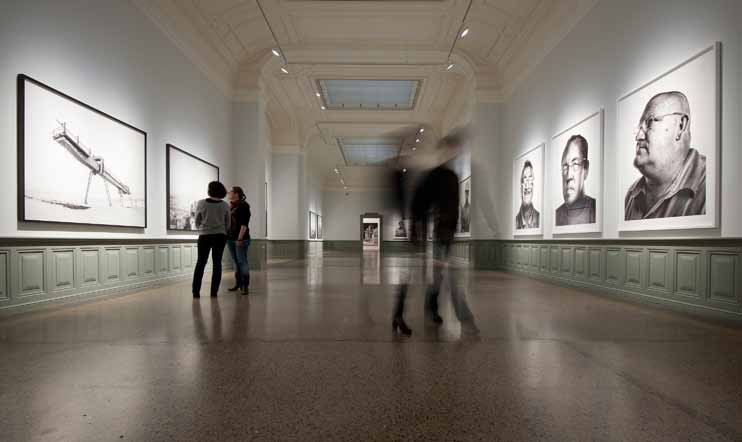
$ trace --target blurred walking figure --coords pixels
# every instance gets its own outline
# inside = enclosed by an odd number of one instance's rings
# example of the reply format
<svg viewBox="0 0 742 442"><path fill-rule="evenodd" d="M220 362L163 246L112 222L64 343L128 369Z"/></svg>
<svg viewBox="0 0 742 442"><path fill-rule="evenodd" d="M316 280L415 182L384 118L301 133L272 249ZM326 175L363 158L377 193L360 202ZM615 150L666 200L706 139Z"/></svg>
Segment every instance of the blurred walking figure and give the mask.
<svg viewBox="0 0 742 442"><path fill-rule="evenodd" d="M414 174L404 166L404 162L401 158L400 161L396 166L391 175L392 182L393 198L392 205L395 209L402 220L409 216L410 207L412 194L411 189L414 184L413 179ZM404 320L405 305L411 274L406 274L401 282L397 295L393 317L393 333L407 336L411 336L412 332ZM412 226L410 238L416 246L418 242L415 236L415 228ZM404 221L400 221L397 231L404 230ZM406 237L408 232L405 230L401 236Z"/></svg>
<svg viewBox="0 0 742 442"><path fill-rule="evenodd" d="M199 229L198 248L198 257L194 272L192 287L193 298L200 298L200 292L204 271L211 252L213 269L210 294L213 298L217 296L221 280L222 270L222 257L227 239L227 234L230 224L230 211L228 205L223 200L227 194L226 188L220 181L211 181L208 186L208 198L198 201L196 205L195 225Z"/></svg>
<svg viewBox="0 0 742 442"><path fill-rule="evenodd" d="M433 249L434 253L433 268L433 283L426 291L425 310L426 320L440 326L443 321L438 312L438 299L445 271L448 275L452 302L457 319L461 322L462 332L466 334L478 334L479 330L475 324L474 317L467 303L465 293L458 287L459 269L450 262L449 255L457 226L459 215L459 176L445 164L461 153L465 140L465 134L461 131L452 133L441 140L438 146L437 167L433 168L422 180L415 193L412 205L415 226L427 226L427 221L421 222L433 214Z"/></svg>
<svg viewBox="0 0 742 442"><path fill-rule="evenodd" d="M230 225L227 244L229 250L235 267L235 286L229 289L229 291L241 291L242 295L247 295L249 290L250 278L247 253L251 242L249 227L249 223L251 216L250 206L246 201L245 193L241 187L233 186L228 195L230 204Z"/></svg>

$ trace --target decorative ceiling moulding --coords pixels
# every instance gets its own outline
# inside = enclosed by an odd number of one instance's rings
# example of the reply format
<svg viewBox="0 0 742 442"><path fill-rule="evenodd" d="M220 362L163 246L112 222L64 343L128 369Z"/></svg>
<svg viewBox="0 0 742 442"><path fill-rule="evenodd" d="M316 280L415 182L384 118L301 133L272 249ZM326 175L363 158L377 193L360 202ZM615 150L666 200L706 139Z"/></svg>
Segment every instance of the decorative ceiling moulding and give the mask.
<svg viewBox="0 0 742 442"><path fill-rule="evenodd" d="M227 97L233 97L237 66L237 62L224 56L222 52L218 51L204 38L202 33L196 28L192 18L185 14L177 5L175 1L169 0L152 1L148 0L131 0L144 15L153 22L178 49L182 51L187 58Z"/></svg>

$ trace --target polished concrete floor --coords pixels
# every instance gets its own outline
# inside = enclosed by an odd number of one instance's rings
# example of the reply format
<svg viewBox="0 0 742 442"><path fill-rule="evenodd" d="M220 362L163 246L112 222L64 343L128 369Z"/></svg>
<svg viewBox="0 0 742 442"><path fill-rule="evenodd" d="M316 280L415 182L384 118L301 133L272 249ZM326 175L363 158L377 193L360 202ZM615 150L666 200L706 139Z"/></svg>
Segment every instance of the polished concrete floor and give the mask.
<svg viewBox="0 0 742 442"><path fill-rule="evenodd" d="M378 258L336 254L299 261L274 263L265 271L254 275L253 291L247 298L223 291L218 298L191 299L188 281L137 292L0 317L0 440L5 441L624 441L742 441L742 331L672 313L497 272L469 271L464 281L481 333L478 338L462 336L446 295L442 296L443 326L439 329L424 326L422 309L424 273L421 260L411 257ZM409 297L408 320L414 332L410 339L392 336L390 320L395 284L410 274L416 283Z"/></svg>

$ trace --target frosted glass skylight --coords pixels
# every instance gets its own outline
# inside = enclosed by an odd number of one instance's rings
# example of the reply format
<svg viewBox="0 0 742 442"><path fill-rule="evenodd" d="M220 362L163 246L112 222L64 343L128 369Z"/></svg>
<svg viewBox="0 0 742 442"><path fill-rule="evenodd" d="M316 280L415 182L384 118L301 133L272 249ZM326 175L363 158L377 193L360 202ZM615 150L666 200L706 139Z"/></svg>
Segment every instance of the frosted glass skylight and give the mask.
<svg viewBox="0 0 742 442"><path fill-rule="evenodd" d="M403 139L390 137L376 138L353 138L343 137L338 139L338 143L342 150L345 161L348 166L369 166L378 165L389 159L398 156Z"/></svg>
<svg viewBox="0 0 742 442"><path fill-rule="evenodd" d="M415 107L420 80L331 80L327 79L318 81L323 101L326 107L333 110L411 110Z"/></svg>

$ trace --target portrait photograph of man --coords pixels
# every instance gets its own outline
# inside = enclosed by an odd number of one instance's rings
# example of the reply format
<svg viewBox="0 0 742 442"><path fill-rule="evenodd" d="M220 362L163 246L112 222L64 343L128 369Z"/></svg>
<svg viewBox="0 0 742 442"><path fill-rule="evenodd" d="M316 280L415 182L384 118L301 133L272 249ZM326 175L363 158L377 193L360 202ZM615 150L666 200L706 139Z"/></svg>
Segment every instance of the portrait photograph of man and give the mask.
<svg viewBox="0 0 742 442"><path fill-rule="evenodd" d="M513 185L515 193L514 198L515 227L514 234L538 234L543 233L540 214L543 197L543 160L544 144L536 148L524 154L515 160L513 177L514 181Z"/></svg>
<svg viewBox="0 0 742 442"><path fill-rule="evenodd" d="M471 212L471 177L467 177L459 183L459 219L456 234L456 236L470 236Z"/></svg>
<svg viewBox="0 0 742 442"><path fill-rule="evenodd" d="M601 228L602 170L602 161L603 115L602 110L593 114L554 137L550 148L551 154L549 165L552 186L551 199L553 210L553 233L569 233L600 232Z"/></svg>
<svg viewBox="0 0 742 442"><path fill-rule="evenodd" d="M619 230L672 229L713 227L717 225L717 173L719 112L717 87L718 49L716 44L633 93L619 99L619 189L622 200Z"/></svg>

